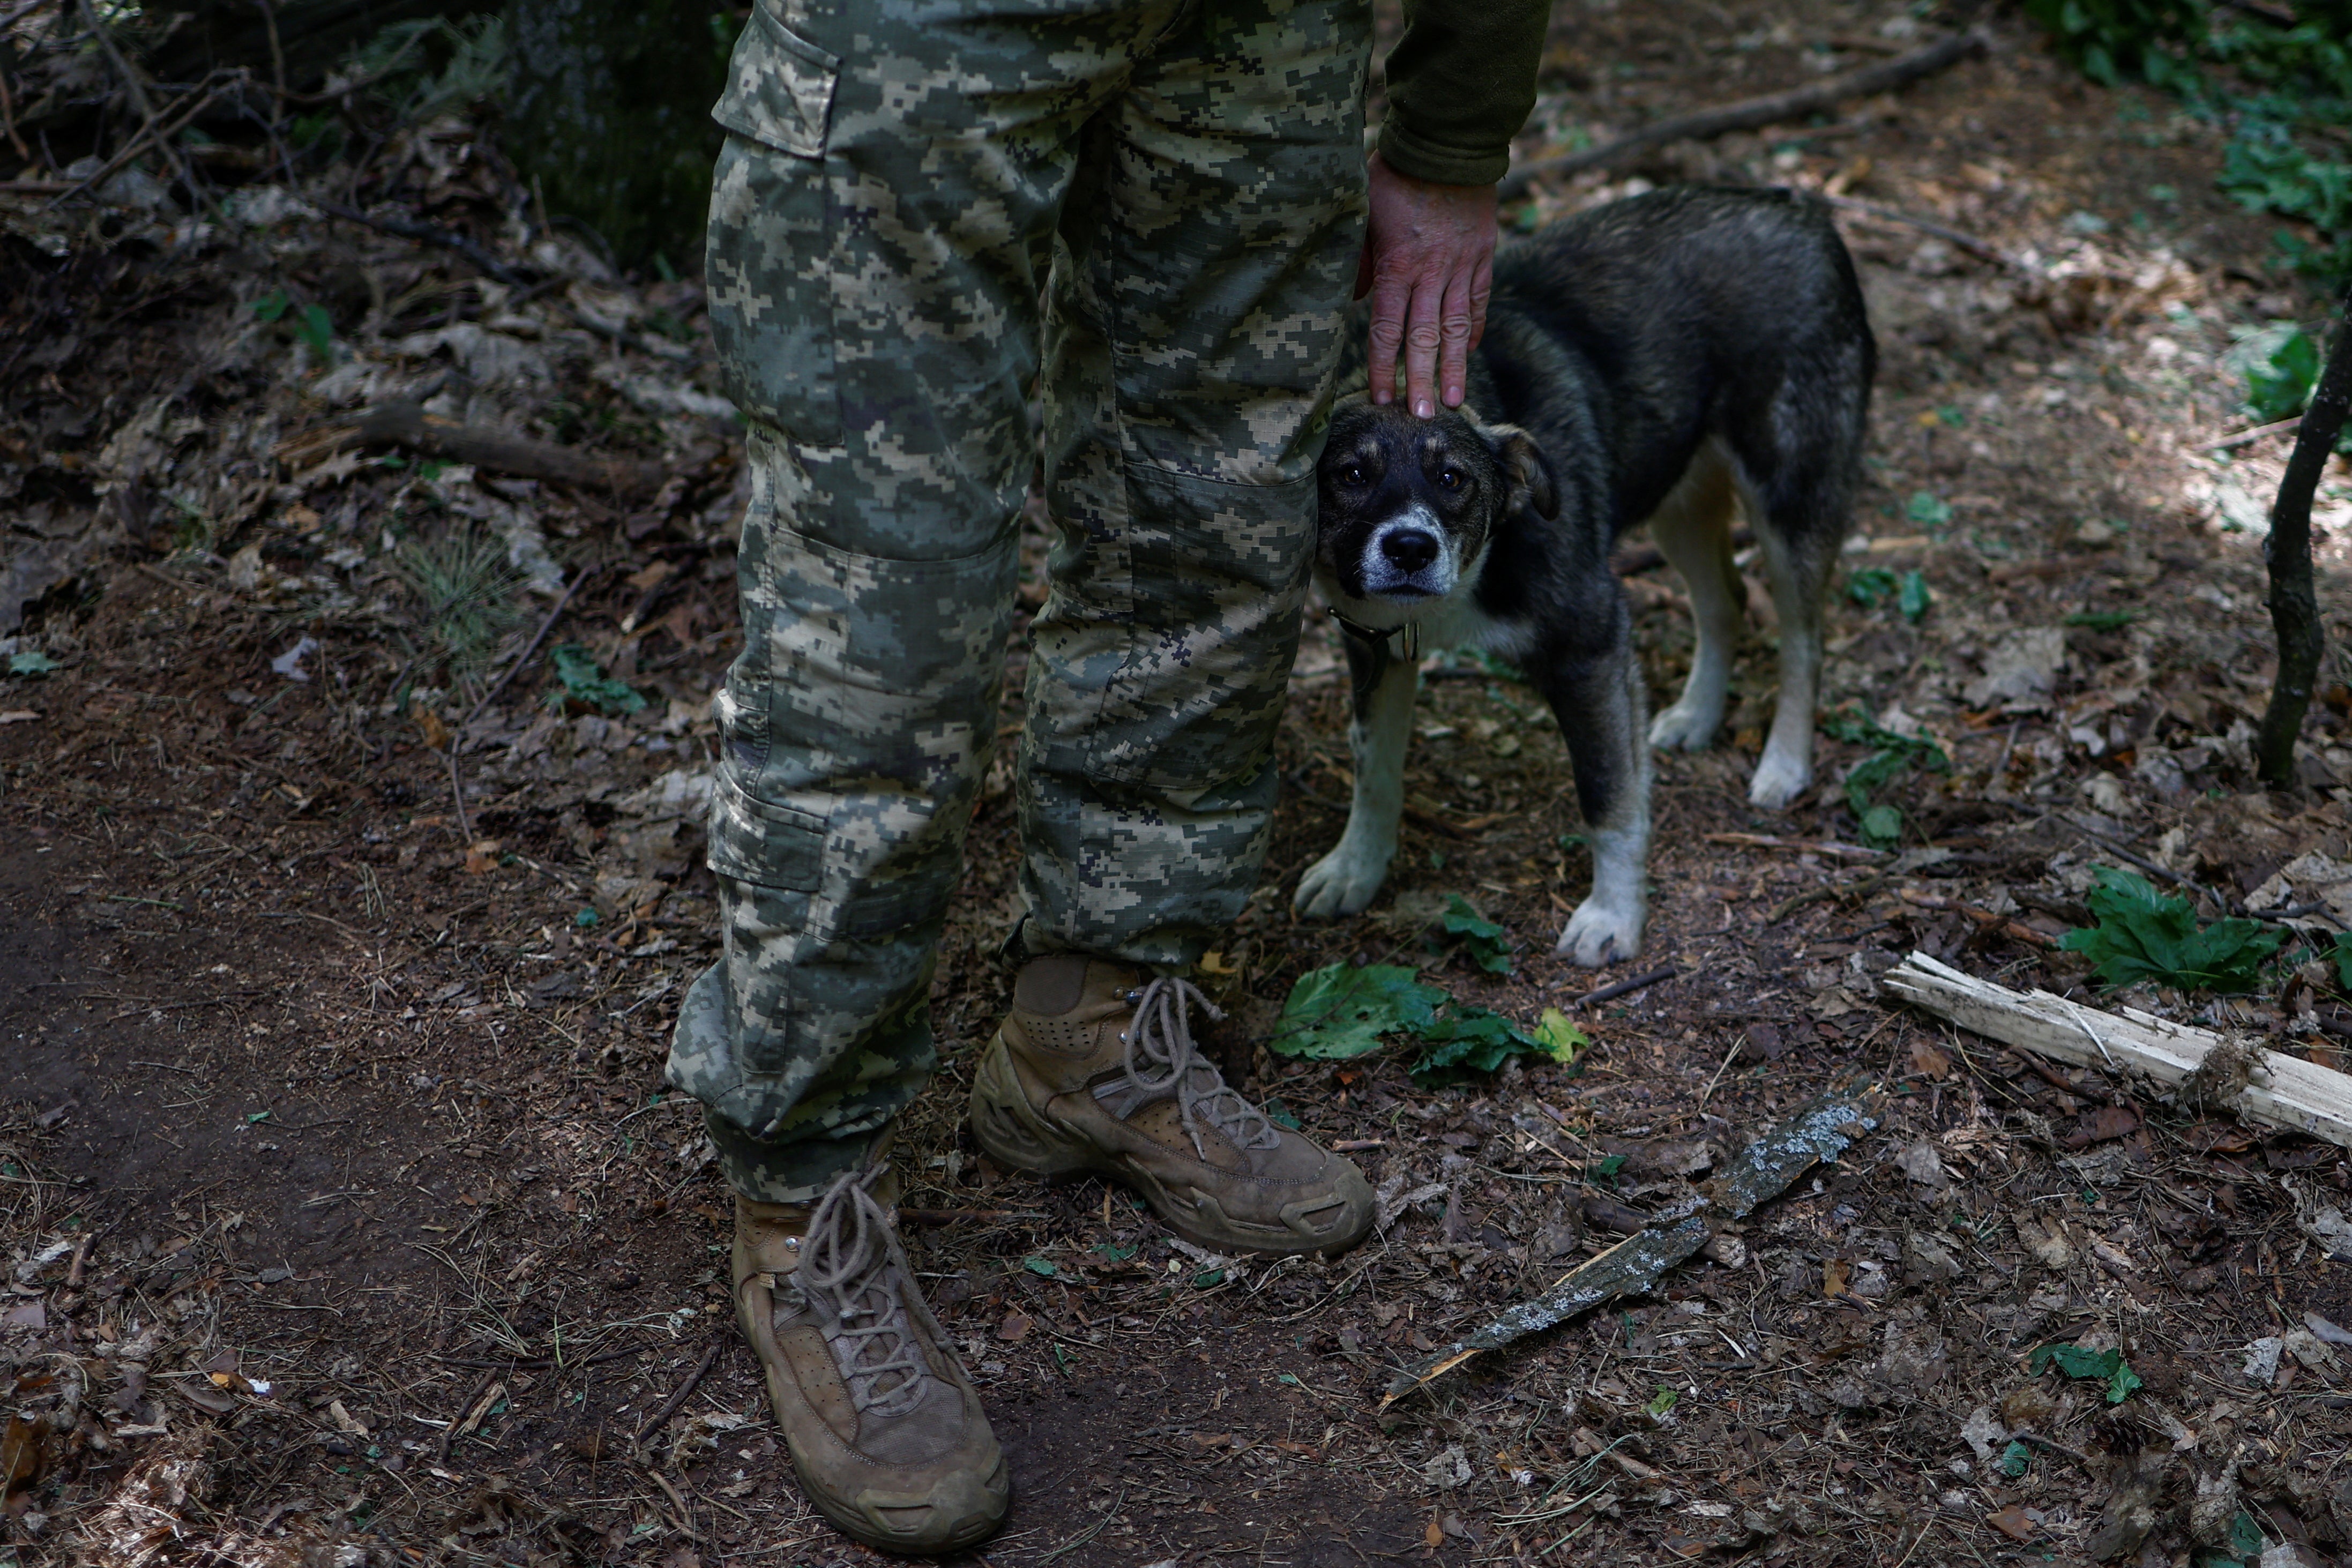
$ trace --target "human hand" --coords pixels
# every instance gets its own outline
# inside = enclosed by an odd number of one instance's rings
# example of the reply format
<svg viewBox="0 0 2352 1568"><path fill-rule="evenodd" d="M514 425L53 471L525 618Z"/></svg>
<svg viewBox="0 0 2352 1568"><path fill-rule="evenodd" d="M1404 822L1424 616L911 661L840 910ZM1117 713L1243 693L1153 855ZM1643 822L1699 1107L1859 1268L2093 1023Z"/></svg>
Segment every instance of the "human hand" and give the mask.
<svg viewBox="0 0 2352 1568"><path fill-rule="evenodd" d="M1433 416L1433 378L1446 407L1456 407L1465 399L1467 356L1482 337L1492 284L1492 262L1496 241L1495 186L1444 186L1394 172L1375 151L1369 160L1370 222L1354 297L1370 295L1370 385L1374 403L1386 405L1396 395L1396 366L1402 350L1409 409L1419 418Z"/></svg>

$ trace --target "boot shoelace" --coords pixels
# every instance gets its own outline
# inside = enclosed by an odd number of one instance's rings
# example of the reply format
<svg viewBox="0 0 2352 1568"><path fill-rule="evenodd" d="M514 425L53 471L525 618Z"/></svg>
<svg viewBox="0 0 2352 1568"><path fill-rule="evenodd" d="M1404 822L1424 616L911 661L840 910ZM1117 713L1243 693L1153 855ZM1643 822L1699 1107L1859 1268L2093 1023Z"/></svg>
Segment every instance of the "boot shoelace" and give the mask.
<svg viewBox="0 0 2352 1568"><path fill-rule="evenodd" d="M802 1294L834 1324L825 1332L841 1363L855 1408L890 1417L905 1415L920 1402L931 1370L921 1352L900 1293L897 1269L891 1266L890 1215L869 1190L887 1166L878 1162L866 1172L845 1172L822 1197L811 1217L795 1275Z"/></svg>
<svg viewBox="0 0 2352 1568"><path fill-rule="evenodd" d="M1206 1160L1197 1119L1204 1114L1213 1125L1243 1149L1265 1150L1279 1146L1280 1137L1268 1117L1224 1082L1220 1072L1200 1056L1192 1037L1189 1008L1196 1004L1213 1020L1223 1014L1195 986L1181 978L1158 977L1129 996L1135 1005L1134 1017L1125 1036L1124 1069L1128 1084L1140 1096L1152 1099L1171 1089L1176 1093L1181 1121L1199 1156Z"/></svg>

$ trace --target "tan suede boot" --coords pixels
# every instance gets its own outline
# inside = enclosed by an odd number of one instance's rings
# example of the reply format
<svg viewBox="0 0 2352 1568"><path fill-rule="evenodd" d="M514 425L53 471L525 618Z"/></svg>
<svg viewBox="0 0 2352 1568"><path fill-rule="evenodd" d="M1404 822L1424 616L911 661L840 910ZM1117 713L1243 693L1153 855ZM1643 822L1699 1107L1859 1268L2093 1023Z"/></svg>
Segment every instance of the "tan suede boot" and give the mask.
<svg viewBox="0 0 2352 1568"><path fill-rule="evenodd" d="M973 1544L1000 1526L1009 1503L1009 1471L983 1412L947 1335L926 1308L896 1237L894 1216L871 1189L886 1186L887 1165L877 1163L865 1173L846 1173L814 1205L776 1205L737 1197L732 1265L739 1321L762 1368L797 1475L811 1502L846 1534L866 1544L903 1554L938 1554Z"/></svg>
<svg viewBox="0 0 2352 1568"><path fill-rule="evenodd" d="M1196 988L1179 979L1154 979L1129 966L1072 953L1034 959L1017 975L1012 1010L978 1065L971 1100L972 1128L982 1147L1000 1163L1045 1174L1090 1168L1132 1184L1171 1229L1203 1247L1278 1254L1339 1250L1360 1241L1372 1224L1375 1205L1369 1184L1353 1163L1276 1125L1230 1087L1192 1045L1191 1009L1219 1015Z"/></svg>

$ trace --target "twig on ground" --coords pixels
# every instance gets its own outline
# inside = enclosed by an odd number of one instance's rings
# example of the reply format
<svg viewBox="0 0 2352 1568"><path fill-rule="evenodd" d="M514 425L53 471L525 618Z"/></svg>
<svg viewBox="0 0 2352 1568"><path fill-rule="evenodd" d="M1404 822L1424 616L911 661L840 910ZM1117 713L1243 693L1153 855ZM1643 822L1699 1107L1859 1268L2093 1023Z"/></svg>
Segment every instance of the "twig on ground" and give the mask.
<svg viewBox="0 0 2352 1568"><path fill-rule="evenodd" d="M1874 891L1886 881L1886 875L1882 872L1874 872L1854 882L1831 884L1801 892L1783 900L1768 914L1765 924L1769 925L1779 924L1798 910L1817 902L1862 897Z"/></svg>
<svg viewBox="0 0 2352 1568"><path fill-rule="evenodd" d="M2104 849L2140 869L2210 900L2225 914L2244 912L2242 907L2227 899L2217 889L2210 889L2189 878L2137 854L2095 829L2061 813L2059 818Z"/></svg>
<svg viewBox="0 0 2352 1568"><path fill-rule="evenodd" d="M1600 1004L1648 987L1677 975L1681 972L1675 965L1667 965L1657 969L1587 992L1572 1000L1570 1006L1580 1007Z"/></svg>
<svg viewBox="0 0 2352 1568"><path fill-rule="evenodd" d="M1741 832L1717 832L1704 835L1705 842L1738 847L1817 853L1842 858L1874 859L1885 858L1888 852L1836 841L1812 841Z"/></svg>
<svg viewBox="0 0 2352 1568"><path fill-rule="evenodd" d="M1531 162L1509 172L1497 185L1497 200L1507 203L1523 197L1536 179L1559 177L1612 164L1641 152L1675 142L1704 139L1801 118L1851 99L1876 95L1943 70L1961 59L1990 48L1988 37L1972 28L1948 36L1909 54L1797 89L1664 120L1594 148Z"/></svg>
<svg viewBox="0 0 2352 1568"><path fill-rule="evenodd" d="M470 238L436 226L400 217L377 215L320 199L312 204L328 216L377 229L384 233L451 250L499 282L518 286L530 281L526 276L504 263Z"/></svg>
<svg viewBox="0 0 2352 1568"><path fill-rule="evenodd" d="M2055 940L2045 933L1988 910L1960 900L1906 889L1899 895L1902 901L1918 908L1959 914L1982 929L2008 937L2011 940L2047 951L2055 951L2058 945Z"/></svg>
<svg viewBox="0 0 2352 1568"><path fill-rule="evenodd" d="M695 1366L674 1392L638 1428L635 1440L641 1444L686 1402L714 1363L724 1342L720 1337L714 1337Z"/></svg>
<svg viewBox="0 0 2352 1568"><path fill-rule="evenodd" d="M2038 270L2021 258L1981 238L1924 217L1847 196L1823 194L1822 199L1832 206L1873 217L1883 222L1914 228L1939 238L1969 254L2015 271L2031 274Z"/></svg>
<svg viewBox="0 0 2352 1568"><path fill-rule="evenodd" d="M2298 414L2288 418L2250 428L2219 439L2200 444L2193 449L2201 451L2231 449L2274 434L2284 434L2297 431L2303 421L2303 416Z"/></svg>
<svg viewBox="0 0 2352 1568"><path fill-rule="evenodd" d="M484 1373L461 1402L455 1407L456 1413L442 1430L436 1449L436 1462L446 1465L449 1458L451 1446L458 1433L458 1428L479 1398L486 1393L497 1377L497 1371L491 1370Z"/></svg>

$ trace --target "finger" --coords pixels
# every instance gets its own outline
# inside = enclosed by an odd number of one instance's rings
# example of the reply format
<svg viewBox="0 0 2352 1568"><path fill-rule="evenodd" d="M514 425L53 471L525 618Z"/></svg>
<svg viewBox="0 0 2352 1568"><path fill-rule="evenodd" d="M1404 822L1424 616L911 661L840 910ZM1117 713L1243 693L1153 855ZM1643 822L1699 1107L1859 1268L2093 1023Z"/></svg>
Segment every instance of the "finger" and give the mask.
<svg viewBox="0 0 2352 1568"><path fill-rule="evenodd" d="M1446 407L1460 407L1466 395L1466 367L1469 350L1474 338L1474 320L1471 302L1475 274L1465 263L1447 277L1441 309L1441 343L1438 371L1439 393Z"/></svg>
<svg viewBox="0 0 2352 1568"><path fill-rule="evenodd" d="M1474 351L1483 340L1493 287L1493 247L1490 244L1485 250L1475 271L1470 296L1472 327L1469 348Z"/></svg>
<svg viewBox="0 0 2352 1568"><path fill-rule="evenodd" d="M1404 347L1408 405L1417 417L1429 418L1435 413L1434 374L1442 345L1444 278L1441 272L1428 271L1414 279L1405 328Z"/></svg>
<svg viewBox="0 0 2352 1568"><path fill-rule="evenodd" d="M1360 250L1360 258L1351 298L1356 300L1362 300L1371 289L1374 276L1373 249L1369 233Z"/></svg>
<svg viewBox="0 0 2352 1568"><path fill-rule="evenodd" d="M1396 390L1396 369L1406 331L1406 315L1410 296L1409 283L1392 272L1377 272L1372 286L1371 317L1368 331L1369 379L1373 403L1383 405L1394 400Z"/></svg>

